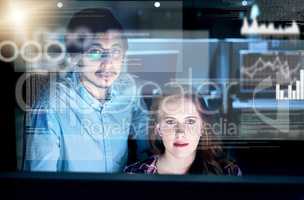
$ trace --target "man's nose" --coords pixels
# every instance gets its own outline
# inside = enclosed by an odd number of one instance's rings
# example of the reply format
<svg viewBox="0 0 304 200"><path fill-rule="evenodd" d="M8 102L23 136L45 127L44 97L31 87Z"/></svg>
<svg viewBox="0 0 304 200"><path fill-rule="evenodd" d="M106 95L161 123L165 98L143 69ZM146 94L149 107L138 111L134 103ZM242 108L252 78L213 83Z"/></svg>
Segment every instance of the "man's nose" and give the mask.
<svg viewBox="0 0 304 200"><path fill-rule="evenodd" d="M106 67L112 65L112 59L110 54L107 54L102 57L100 65L103 67Z"/></svg>

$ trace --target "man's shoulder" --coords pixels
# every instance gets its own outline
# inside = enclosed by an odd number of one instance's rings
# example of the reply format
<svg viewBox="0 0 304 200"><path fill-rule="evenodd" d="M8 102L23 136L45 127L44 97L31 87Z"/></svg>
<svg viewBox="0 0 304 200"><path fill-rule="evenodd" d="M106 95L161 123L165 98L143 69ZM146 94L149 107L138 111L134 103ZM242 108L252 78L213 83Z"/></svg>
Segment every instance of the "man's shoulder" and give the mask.
<svg viewBox="0 0 304 200"><path fill-rule="evenodd" d="M128 73L124 73L120 75L120 76L115 82L113 85L112 90L113 88L114 95L119 96L119 99L124 99L124 101L129 101L138 102L138 100L142 97L141 88L141 84L139 78Z"/></svg>
<svg viewBox="0 0 304 200"><path fill-rule="evenodd" d="M67 101L66 100L71 98L71 97L75 96L74 88L67 82L65 81L59 80L57 81L51 82L50 81L49 86L37 99L37 100L32 106L33 109L54 109L59 103L63 103Z"/></svg>
<svg viewBox="0 0 304 200"><path fill-rule="evenodd" d="M117 88L121 89L123 91L125 90L136 89L136 93L141 92L142 87L152 82L146 81L135 75L130 73L122 73L117 80L115 84Z"/></svg>

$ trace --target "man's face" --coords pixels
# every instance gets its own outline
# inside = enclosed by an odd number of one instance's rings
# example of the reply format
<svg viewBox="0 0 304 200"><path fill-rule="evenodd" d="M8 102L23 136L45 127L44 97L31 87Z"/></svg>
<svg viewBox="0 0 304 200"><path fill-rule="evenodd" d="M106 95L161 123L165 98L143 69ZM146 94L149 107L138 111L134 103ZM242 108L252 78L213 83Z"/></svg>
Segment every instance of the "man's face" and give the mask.
<svg viewBox="0 0 304 200"><path fill-rule="evenodd" d="M111 32L107 32L103 34L99 34L92 42L88 48L87 48L82 57L82 61L81 76L83 80L88 81L95 86L99 88L106 88L110 87L120 74L123 62L125 51L121 37L121 33L112 31Z"/></svg>

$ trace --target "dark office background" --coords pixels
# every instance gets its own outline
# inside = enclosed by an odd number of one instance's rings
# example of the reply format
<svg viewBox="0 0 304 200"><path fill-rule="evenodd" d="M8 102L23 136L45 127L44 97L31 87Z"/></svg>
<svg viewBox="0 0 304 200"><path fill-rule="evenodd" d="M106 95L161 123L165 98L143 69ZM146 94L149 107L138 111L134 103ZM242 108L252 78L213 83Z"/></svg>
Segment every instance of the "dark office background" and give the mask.
<svg viewBox="0 0 304 200"><path fill-rule="evenodd" d="M250 13L250 9L253 4L258 4L261 12L259 18L259 22L264 23L271 22L282 25L289 25L292 20L296 20L299 25L302 33L304 29L304 4L302 0L249 0L245 1L239 0L184 0L181 5L174 8L162 9L157 10L133 7L137 11L135 15L129 15L128 21L123 17L128 15L128 10L122 9L115 14L124 21L127 29L146 30L160 30L207 31L208 37L223 41L230 38L241 38L246 40L246 37L240 35L240 29L242 22L244 16L249 17ZM231 148L232 154L239 162L245 175L281 175L304 176L304 161L302 153L304 152L304 141L274 140L276 141L265 141L270 148L260 148L261 143L257 141L249 141L245 143L235 144L234 148ZM15 115L16 102L15 101L15 84L21 73L14 72L13 64L1 62L0 65L2 70L0 79L1 97L1 106L0 126L1 140L0 171L16 171L17 167L16 154ZM209 76L213 78L222 78L237 77L235 63L222 63L216 60L210 63L214 65L209 72ZM234 49L241 49L244 47L229 45L224 48L213 50L221 53L228 58L234 55ZM237 113L229 112L223 115L230 120L235 120L239 117ZM11 39L9 31L0 31L0 39ZM241 99L247 96L237 93L238 89L232 88L231 92ZM228 99L227 105L230 112L232 104L233 99ZM115 5L115 1L107 1L112 6L120 7ZM288 42L288 38L284 37L279 39ZM303 39L303 32L297 39L299 40ZM194 36L185 34L184 37L190 38ZM3 8L0 1L0 13ZM165 38L171 37L167 35L161 36ZM304 122L304 115L301 121ZM137 2L133 2L135 6Z"/></svg>

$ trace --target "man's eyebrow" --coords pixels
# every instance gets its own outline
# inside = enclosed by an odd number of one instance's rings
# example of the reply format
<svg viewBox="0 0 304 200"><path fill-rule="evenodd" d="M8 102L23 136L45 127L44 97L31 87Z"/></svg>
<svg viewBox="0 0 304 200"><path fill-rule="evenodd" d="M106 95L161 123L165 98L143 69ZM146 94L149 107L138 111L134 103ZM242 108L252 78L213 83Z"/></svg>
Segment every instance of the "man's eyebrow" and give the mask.
<svg viewBox="0 0 304 200"><path fill-rule="evenodd" d="M98 43L93 43L89 46L94 47L98 47L102 48L102 45Z"/></svg>
<svg viewBox="0 0 304 200"><path fill-rule="evenodd" d="M94 47L98 47L103 49L103 46L99 43L92 43L90 46L90 48ZM116 48L122 48L122 45L120 43L116 43L112 45L111 48L115 47Z"/></svg>
<svg viewBox="0 0 304 200"><path fill-rule="evenodd" d="M112 45L112 49L114 47L116 47L122 48L122 45L119 43L116 43Z"/></svg>

